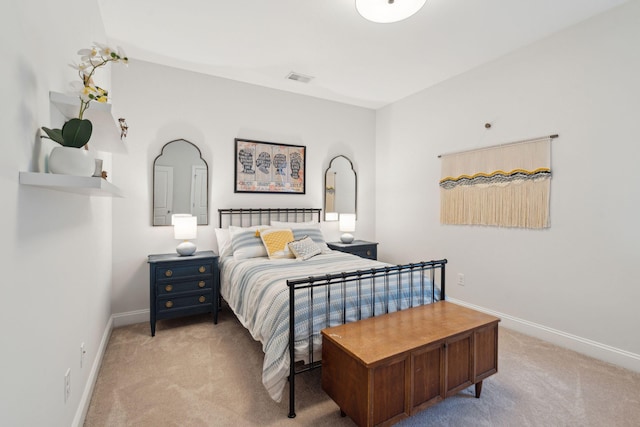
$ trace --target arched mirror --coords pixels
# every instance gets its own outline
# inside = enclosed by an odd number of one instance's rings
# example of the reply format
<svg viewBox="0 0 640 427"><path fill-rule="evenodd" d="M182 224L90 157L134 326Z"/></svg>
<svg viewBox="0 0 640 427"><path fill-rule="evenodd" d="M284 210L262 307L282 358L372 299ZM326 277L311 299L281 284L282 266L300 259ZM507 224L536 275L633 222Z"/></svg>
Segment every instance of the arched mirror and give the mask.
<svg viewBox="0 0 640 427"><path fill-rule="evenodd" d="M348 158L342 155L338 155L330 161L329 166L325 172L324 189L324 205L325 221L337 221L340 213L350 213L357 214L357 176L352 163Z"/></svg>
<svg viewBox="0 0 640 427"><path fill-rule="evenodd" d="M208 167L206 162L202 157L199 148L192 143L183 139L179 139L166 143L154 161L153 168L153 226L171 225L171 214L188 213L197 217L199 226L208 224Z"/></svg>

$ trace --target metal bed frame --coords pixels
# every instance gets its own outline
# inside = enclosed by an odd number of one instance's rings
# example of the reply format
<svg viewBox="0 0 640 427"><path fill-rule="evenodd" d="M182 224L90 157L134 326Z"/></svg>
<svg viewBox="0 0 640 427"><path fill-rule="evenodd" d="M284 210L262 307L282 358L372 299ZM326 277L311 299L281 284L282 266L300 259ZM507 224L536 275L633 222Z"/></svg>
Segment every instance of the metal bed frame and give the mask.
<svg viewBox="0 0 640 427"><path fill-rule="evenodd" d="M389 296L393 289L400 289L407 282L410 289L414 289L414 283L419 280L420 294L416 302L411 292L411 306L424 305L445 299L445 267L447 260L443 259L399 265L393 265L377 268L317 276L287 281L289 292L289 319L295 319L296 294L306 291L308 299L311 303L307 320L310 326L310 332L307 338L309 352L307 364L296 363L295 350L295 322L289 322L289 355L290 359L289 376L289 418L295 418L295 375L321 367L321 360L315 360L313 340L321 334L313 328L313 303L318 300L313 294L325 287L327 292L321 292L326 307L336 305L330 291L331 287L339 286L341 290L338 304L342 309L342 323L346 323L346 285L354 282L357 297L356 302L357 311L356 320L362 320L362 309L366 307L367 302L366 293L371 294L373 303L368 308L373 317L389 313ZM301 222L311 220L315 217L320 222L321 208L244 208L242 209L219 209L219 226L223 226L223 216L228 216L228 225L237 225L246 226L268 224L272 221ZM376 300L373 296L376 292L377 283L382 283L385 302L381 311L375 312ZM362 283L376 283L367 291L362 289ZM423 285L427 274L431 282L430 290ZM390 288L390 278L396 277L395 285ZM330 311L326 309L327 323ZM436 295L436 287L440 290L439 296Z"/></svg>
<svg viewBox="0 0 640 427"><path fill-rule="evenodd" d="M321 208L233 208L231 209L219 209L219 227L223 227L224 224L229 225L247 226L268 224L272 221L295 222L301 222L314 220L314 216L320 223L321 215ZM222 221L226 217L228 221Z"/></svg>

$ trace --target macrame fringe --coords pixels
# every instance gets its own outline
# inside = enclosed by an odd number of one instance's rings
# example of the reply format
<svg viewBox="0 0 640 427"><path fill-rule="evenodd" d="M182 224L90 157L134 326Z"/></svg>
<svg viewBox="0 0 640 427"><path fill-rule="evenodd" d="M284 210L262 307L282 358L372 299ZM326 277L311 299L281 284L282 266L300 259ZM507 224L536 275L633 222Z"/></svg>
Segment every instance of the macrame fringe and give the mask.
<svg viewBox="0 0 640 427"><path fill-rule="evenodd" d="M441 189L441 224L483 225L507 227L549 228L549 213L550 179L535 181L524 181L518 184L503 186L459 186L452 189Z"/></svg>

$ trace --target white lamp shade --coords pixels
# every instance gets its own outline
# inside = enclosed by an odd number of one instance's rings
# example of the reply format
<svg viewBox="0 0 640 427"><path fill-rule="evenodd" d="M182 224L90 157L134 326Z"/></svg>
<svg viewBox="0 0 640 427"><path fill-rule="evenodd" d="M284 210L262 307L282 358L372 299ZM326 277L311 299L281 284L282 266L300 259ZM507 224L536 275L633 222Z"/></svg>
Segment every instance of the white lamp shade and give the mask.
<svg viewBox="0 0 640 427"><path fill-rule="evenodd" d="M172 221L174 228L174 238L181 240L195 239L197 236L197 217L189 215L185 216L181 215L172 215Z"/></svg>
<svg viewBox="0 0 640 427"><path fill-rule="evenodd" d="M343 232L354 232L356 228L356 214L340 214L339 219L339 230Z"/></svg>
<svg viewBox="0 0 640 427"><path fill-rule="evenodd" d="M193 216L190 214L173 214L171 217L171 225L174 226L177 218L187 218Z"/></svg>
<svg viewBox="0 0 640 427"><path fill-rule="evenodd" d="M367 20L378 23L390 23L403 20L417 13L425 4L427 0L396 0L391 2L388 0L356 0L355 2L358 13Z"/></svg>
<svg viewBox="0 0 640 427"><path fill-rule="evenodd" d="M326 212L325 217L325 221L337 221L339 218L339 214L336 212Z"/></svg>
<svg viewBox="0 0 640 427"><path fill-rule="evenodd" d="M352 243L355 237L351 233L355 231L356 225L356 214L339 214L339 230L343 232L340 239L344 243Z"/></svg>

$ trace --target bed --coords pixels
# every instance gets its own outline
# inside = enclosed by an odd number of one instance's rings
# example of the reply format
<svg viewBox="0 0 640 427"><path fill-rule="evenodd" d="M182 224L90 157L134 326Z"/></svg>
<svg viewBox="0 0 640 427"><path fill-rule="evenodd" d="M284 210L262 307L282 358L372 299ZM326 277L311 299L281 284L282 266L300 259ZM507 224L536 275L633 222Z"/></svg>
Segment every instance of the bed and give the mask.
<svg viewBox="0 0 640 427"><path fill-rule="evenodd" d="M400 265L392 265L329 249L320 230L320 208L270 208L266 209L219 209L219 227L216 231L219 252L220 294L241 323L261 345L265 354L262 381L272 400L281 401L287 381L289 382L289 417L295 417L295 375L319 367L321 363L321 329L445 299L445 269L446 259ZM295 255L299 255L296 242L307 242L314 255L292 258L292 254L271 257L267 236L285 233L288 229L295 240L290 246Z"/></svg>

